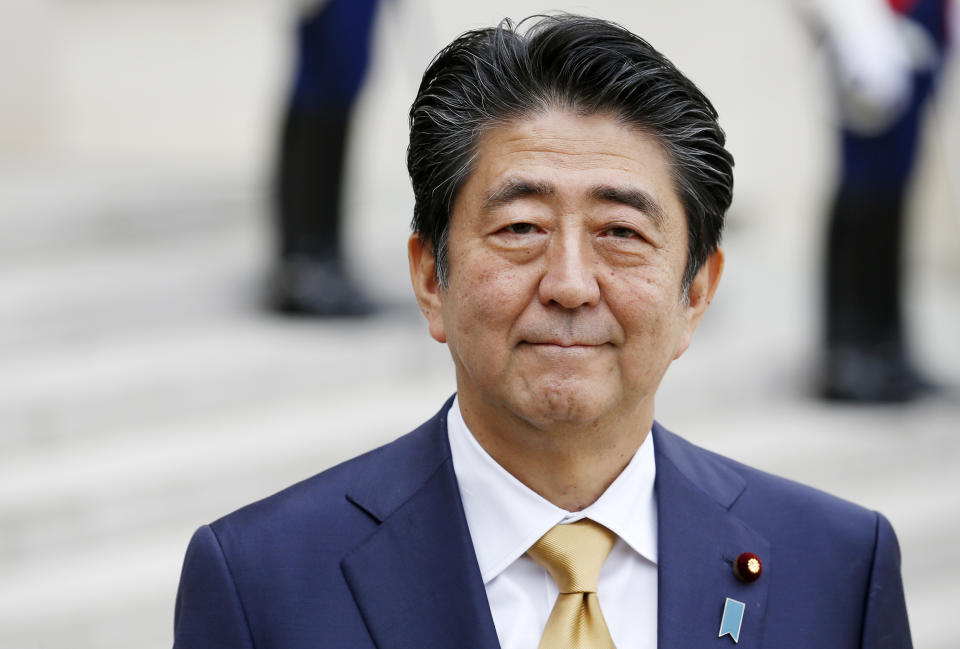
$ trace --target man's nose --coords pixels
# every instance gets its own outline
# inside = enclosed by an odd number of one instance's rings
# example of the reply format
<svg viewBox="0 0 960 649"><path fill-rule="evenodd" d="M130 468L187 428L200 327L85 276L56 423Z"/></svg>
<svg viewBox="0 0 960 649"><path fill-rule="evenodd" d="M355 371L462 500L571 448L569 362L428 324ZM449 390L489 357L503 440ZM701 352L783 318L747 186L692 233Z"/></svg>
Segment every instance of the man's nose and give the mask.
<svg viewBox="0 0 960 649"><path fill-rule="evenodd" d="M543 304L548 305L552 302L569 309L596 305L600 299L600 288L596 276L597 266L593 251L579 232L568 233L557 233L552 237L545 255L545 269L539 285L539 298Z"/></svg>

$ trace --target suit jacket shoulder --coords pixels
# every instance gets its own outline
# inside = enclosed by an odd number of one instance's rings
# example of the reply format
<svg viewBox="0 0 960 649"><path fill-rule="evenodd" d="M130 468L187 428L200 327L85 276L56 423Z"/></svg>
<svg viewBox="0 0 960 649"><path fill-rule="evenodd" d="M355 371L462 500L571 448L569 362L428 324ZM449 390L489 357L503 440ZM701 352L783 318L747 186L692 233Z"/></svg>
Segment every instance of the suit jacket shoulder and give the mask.
<svg viewBox="0 0 960 649"><path fill-rule="evenodd" d="M187 549L175 613L175 647L181 649L237 648L378 647L496 647L496 636L460 501L445 431L449 401L434 418L401 438L236 511L198 530Z"/></svg>
<svg viewBox="0 0 960 649"><path fill-rule="evenodd" d="M450 454L445 437L434 434L438 427L446 428L444 409L415 430L389 443L351 459L214 521L211 526L222 542L240 535L249 539L252 533L257 540L262 535L293 537L300 527L316 522L318 527L334 533L329 541L345 540L344 530L370 529L419 489L449 458ZM247 541L246 545L263 549L260 544Z"/></svg>
<svg viewBox="0 0 960 649"><path fill-rule="evenodd" d="M739 646L910 647L910 637L900 575L900 553L890 524L877 513L805 485L766 473L699 447L654 424L660 532L661 621L683 630L684 637L661 638L661 646L684 646L710 632L717 633L723 604L727 596L747 604ZM751 583L742 582L734 575L733 564L743 551L758 554L764 566L760 579ZM702 628L693 631L690 604L701 607Z"/></svg>
<svg viewBox="0 0 960 649"><path fill-rule="evenodd" d="M770 537L811 538L820 534L831 536L833 542L853 543L853 550L872 546L877 513L818 489L755 468L714 452L701 448L657 425L659 433L656 443L663 451L658 459L661 463L670 462L689 479L722 504L735 511L757 531Z"/></svg>

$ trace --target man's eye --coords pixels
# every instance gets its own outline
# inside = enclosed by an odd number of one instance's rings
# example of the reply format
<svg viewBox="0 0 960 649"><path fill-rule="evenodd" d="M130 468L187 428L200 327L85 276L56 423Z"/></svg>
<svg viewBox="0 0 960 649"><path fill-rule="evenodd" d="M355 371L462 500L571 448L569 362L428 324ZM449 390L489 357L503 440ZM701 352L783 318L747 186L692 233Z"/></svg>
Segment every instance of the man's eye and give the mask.
<svg viewBox="0 0 960 649"><path fill-rule="evenodd" d="M510 234L517 234L517 235L533 233L536 229L535 225L528 223L514 223L503 228L502 230Z"/></svg>
<svg viewBox="0 0 960 649"><path fill-rule="evenodd" d="M628 238L639 237L639 234L635 231L627 227L614 227L607 230L607 235L617 238Z"/></svg>

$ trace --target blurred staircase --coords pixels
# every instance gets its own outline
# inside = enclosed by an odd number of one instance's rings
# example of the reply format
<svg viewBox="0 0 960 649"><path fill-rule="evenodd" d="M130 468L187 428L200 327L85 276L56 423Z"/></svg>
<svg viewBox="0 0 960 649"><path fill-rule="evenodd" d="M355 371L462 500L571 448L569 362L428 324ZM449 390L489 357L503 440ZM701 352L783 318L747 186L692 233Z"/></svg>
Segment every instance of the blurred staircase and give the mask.
<svg viewBox="0 0 960 649"><path fill-rule="evenodd" d="M7 170L0 195L0 441L0 647L7 649L161 647L170 645L175 587L185 546L194 527L408 430L435 409L453 385L444 349L428 339L413 308L396 310L383 319L358 322L289 321L259 310L268 242L260 195L246 179L137 176L123 170L41 171Z"/></svg>

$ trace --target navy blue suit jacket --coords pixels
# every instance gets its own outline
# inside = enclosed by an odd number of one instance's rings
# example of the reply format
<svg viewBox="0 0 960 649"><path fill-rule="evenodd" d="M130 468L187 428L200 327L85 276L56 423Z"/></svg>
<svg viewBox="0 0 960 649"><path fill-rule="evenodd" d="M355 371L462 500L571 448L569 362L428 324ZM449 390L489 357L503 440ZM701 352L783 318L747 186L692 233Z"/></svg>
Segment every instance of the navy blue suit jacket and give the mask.
<svg viewBox="0 0 960 649"><path fill-rule="evenodd" d="M175 611L175 649L441 649L496 649L499 645L461 503L447 439L445 416L449 402L437 415L408 435L198 529L187 550ZM697 447L655 424L656 488L659 511L659 575L658 642L661 649L699 649L735 647L729 635L717 637L726 597L746 603L738 647L745 649L903 649L911 646L900 573L899 549L891 526L881 515L792 482L766 474ZM737 581L731 565L741 552L755 552L763 561L762 577L750 584Z"/></svg>

